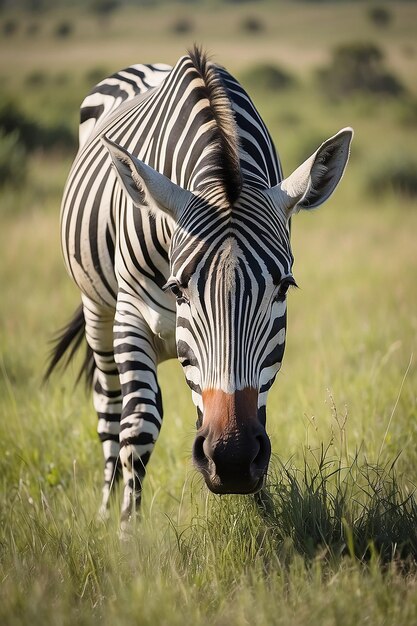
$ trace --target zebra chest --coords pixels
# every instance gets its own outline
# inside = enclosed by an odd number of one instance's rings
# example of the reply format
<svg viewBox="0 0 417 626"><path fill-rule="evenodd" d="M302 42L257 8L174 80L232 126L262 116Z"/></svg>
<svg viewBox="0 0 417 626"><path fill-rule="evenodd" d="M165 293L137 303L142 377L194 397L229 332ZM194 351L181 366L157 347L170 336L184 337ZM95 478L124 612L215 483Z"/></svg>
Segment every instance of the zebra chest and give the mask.
<svg viewBox="0 0 417 626"><path fill-rule="evenodd" d="M162 214L155 217L140 211L128 204L120 216L117 232L114 268L119 290L118 306L121 300L126 311L136 311L143 318L154 335L158 340L158 346L164 354L166 359L176 355L175 342L175 301L172 294L162 291L161 286L165 284L170 272L168 256L169 239L167 235L167 220Z"/></svg>
<svg viewBox="0 0 417 626"><path fill-rule="evenodd" d="M167 359L176 357L175 324L175 314L173 313L169 315L163 314L154 310L149 310L147 315L144 316L155 337L159 360L162 361Z"/></svg>
<svg viewBox="0 0 417 626"><path fill-rule="evenodd" d="M148 327L157 340L159 348L165 358L170 358L176 356L175 337L176 318L175 311L175 305L172 296L163 292L158 285L149 280L132 280L132 274L129 275L130 283L119 276L119 294L117 300L116 308L121 315L134 325L134 317L145 321Z"/></svg>
<svg viewBox="0 0 417 626"><path fill-rule="evenodd" d="M173 339L175 343L175 313L165 315L150 309L149 314L149 319L148 323L153 333L162 340L169 343Z"/></svg>

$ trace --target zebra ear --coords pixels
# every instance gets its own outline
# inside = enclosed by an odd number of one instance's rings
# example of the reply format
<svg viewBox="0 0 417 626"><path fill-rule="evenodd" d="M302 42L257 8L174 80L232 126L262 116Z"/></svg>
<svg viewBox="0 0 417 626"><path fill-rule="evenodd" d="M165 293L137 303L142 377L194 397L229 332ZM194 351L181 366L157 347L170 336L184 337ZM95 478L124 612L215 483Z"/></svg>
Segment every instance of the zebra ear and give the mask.
<svg viewBox="0 0 417 626"><path fill-rule="evenodd" d="M177 221L182 211L189 201L193 197L191 192L178 186L165 176L138 159L124 148L110 140L105 135L100 138L109 151L119 180L122 186L137 207L147 206L152 210L161 210Z"/></svg>
<svg viewBox="0 0 417 626"><path fill-rule="evenodd" d="M345 128L326 141L300 166L288 177L268 192L279 206L283 205L289 216L301 209L309 210L319 206L330 197L341 179L346 167L350 152L350 146L353 135L353 129Z"/></svg>

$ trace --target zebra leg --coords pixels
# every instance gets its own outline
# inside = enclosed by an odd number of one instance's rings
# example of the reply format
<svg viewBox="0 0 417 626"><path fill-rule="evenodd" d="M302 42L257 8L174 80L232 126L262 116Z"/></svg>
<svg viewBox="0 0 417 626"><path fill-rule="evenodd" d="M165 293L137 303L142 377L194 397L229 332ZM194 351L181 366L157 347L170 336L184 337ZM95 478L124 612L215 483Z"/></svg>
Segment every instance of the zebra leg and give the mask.
<svg viewBox="0 0 417 626"><path fill-rule="evenodd" d="M142 486L147 464L159 433L162 421L162 401L156 373L157 359L154 336L150 329L136 309L133 313L128 303L123 303L119 298L116 312L113 332L114 338L114 353L119 372L123 401L120 434L120 457L122 465L124 484L124 493L121 518L123 525L132 515L140 505Z"/></svg>
<svg viewBox="0 0 417 626"><path fill-rule="evenodd" d="M114 310L99 306L86 297L83 297L83 307L86 325L85 330L87 342L94 352L95 367L93 383L93 402L98 418L98 424L97 431L102 444L104 459L104 480L100 510L100 515L106 518L110 494L113 483L119 476L119 438L122 401L119 377L113 354L113 332Z"/></svg>

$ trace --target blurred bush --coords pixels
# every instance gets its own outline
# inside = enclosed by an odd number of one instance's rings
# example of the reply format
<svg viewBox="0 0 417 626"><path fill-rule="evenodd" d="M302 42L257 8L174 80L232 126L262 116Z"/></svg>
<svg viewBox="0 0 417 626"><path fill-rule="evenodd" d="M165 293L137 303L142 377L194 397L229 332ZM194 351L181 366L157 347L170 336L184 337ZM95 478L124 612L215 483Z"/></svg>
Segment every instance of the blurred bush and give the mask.
<svg viewBox="0 0 417 626"><path fill-rule="evenodd" d="M19 26L17 20L10 18L12 19L8 19L3 23L2 28L3 34L6 36L10 36L14 35L17 31Z"/></svg>
<svg viewBox="0 0 417 626"><path fill-rule="evenodd" d="M261 32L265 31L265 26L262 20L255 16L249 16L244 19L241 23L240 28L241 31L250 34L257 34Z"/></svg>
<svg viewBox="0 0 417 626"><path fill-rule="evenodd" d="M362 42L356 42L348 44L340 45L333 50L332 59L328 67L322 68L318 73L318 80L321 87L326 94L333 98L339 98L357 93L380 94L392 96L399 96L405 92L405 88L397 77L385 68L383 51L377 46L372 43Z"/></svg>
<svg viewBox="0 0 417 626"><path fill-rule="evenodd" d="M45 85L47 81L47 75L44 71L40 70L35 70L28 74L25 78L25 84L31 87L40 87Z"/></svg>
<svg viewBox="0 0 417 626"><path fill-rule="evenodd" d="M383 6L375 6L368 9L368 13L367 14L370 21L375 25L379 27L386 27L392 22L393 16L391 11L387 7Z"/></svg>
<svg viewBox="0 0 417 626"><path fill-rule="evenodd" d="M52 126L45 126L31 119L22 111L14 100L7 96L0 97L0 132L3 137L10 135L17 135L22 148L28 151L33 151L37 149L49 150L56 149L64 151L72 151L75 149L77 142L75 135L65 124L59 123Z"/></svg>
<svg viewBox="0 0 417 626"><path fill-rule="evenodd" d="M67 20L65 20L58 23L55 28L54 33L57 38L66 38L73 34L74 28L74 27L73 23Z"/></svg>
<svg viewBox="0 0 417 626"><path fill-rule="evenodd" d="M266 91L275 91L290 88L296 83L295 79L290 73L278 66L268 63L260 63L250 67L244 72L240 76L242 83L249 87Z"/></svg>
<svg viewBox="0 0 417 626"><path fill-rule="evenodd" d="M27 170L27 154L21 142L17 131L7 134L0 130L0 187L9 186L21 186L25 181Z"/></svg>
<svg viewBox="0 0 417 626"><path fill-rule="evenodd" d="M36 145L38 130L38 126L24 115L12 98L2 96L0 100L0 133L4 136L18 133L20 143L27 149L33 149Z"/></svg>
<svg viewBox="0 0 417 626"><path fill-rule="evenodd" d="M417 156L414 154L408 154L399 150L397 153L386 157L373 165L368 177L368 190L375 195L380 195L387 192L395 192L407 198L417 198Z"/></svg>
<svg viewBox="0 0 417 626"><path fill-rule="evenodd" d="M185 17L180 17L171 25L170 30L174 33L179 35L188 33L193 32L194 28L193 22L189 18Z"/></svg>
<svg viewBox="0 0 417 626"><path fill-rule="evenodd" d="M120 0L92 0L90 4L91 10L97 14L102 17L107 18L117 9L120 7Z"/></svg>
<svg viewBox="0 0 417 626"><path fill-rule="evenodd" d="M27 87L35 89L44 87L48 85L53 85L62 86L67 85L70 81L70 75L65 72L60 72L54 75L48 74L42 70L34 70L25 76L24 82Z"/></svg>

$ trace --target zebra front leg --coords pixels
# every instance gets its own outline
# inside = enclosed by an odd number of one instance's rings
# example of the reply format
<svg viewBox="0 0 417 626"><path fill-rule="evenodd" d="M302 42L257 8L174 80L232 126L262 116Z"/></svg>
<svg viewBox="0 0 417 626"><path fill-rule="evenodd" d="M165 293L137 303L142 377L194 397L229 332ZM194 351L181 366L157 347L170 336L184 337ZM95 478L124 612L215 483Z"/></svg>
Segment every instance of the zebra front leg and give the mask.
<svg viewBox="0 0 417 626"><path fill-rule="evenodd" d="M159 434L162 421L162 401L156 373L157 359L154 337L150 329L139 313L126 312L126 306L122 305L116 312L114 328L114 353L119 372L123 400L120 430L120 457L122 466L124 485L124 493L121 518L123 523L131 517L140 504L143 480L148 462Z"/></svg>
<svg viewBox="0 0 417 626"><path fill-rule="evenodd" d="M85 330L87 342L93 351L95 364L93 383L93 402L98 418L97 431L102 444L104 459L104 479L101 504L99 513L104 519L108 514L109 499L113 483L119 476L119 452L120 448L119 439L122 398L118 370L114 359L113 346L113 332L114 310L100 307L88 298L83 297L83 307L86 325Z"/></svg>

